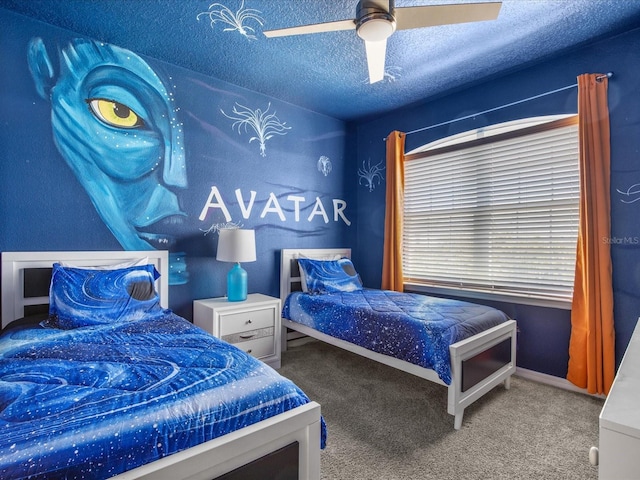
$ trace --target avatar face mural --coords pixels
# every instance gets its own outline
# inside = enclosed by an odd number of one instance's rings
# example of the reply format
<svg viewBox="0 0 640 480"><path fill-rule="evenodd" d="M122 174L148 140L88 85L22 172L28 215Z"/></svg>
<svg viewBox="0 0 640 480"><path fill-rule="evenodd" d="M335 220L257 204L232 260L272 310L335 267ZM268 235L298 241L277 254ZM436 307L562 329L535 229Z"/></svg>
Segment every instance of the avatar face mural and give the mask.
<svg viewBox="0 0 640 480"><path fill-rule="evenodd" d="M168 233L182 223L186 217L173 190L186 188L187 184L182 124L178 122L172 93L146 62L130 51L88 39L75 39L60 51L60 70L57 75L43 41L36 37L29 44L28 62L39 96L51 100L53 136L57 148L88 194L99 215L125 250L170 249L176 239ZM185 283L187 274L181 266L172 266L170 284Z"/></svg>

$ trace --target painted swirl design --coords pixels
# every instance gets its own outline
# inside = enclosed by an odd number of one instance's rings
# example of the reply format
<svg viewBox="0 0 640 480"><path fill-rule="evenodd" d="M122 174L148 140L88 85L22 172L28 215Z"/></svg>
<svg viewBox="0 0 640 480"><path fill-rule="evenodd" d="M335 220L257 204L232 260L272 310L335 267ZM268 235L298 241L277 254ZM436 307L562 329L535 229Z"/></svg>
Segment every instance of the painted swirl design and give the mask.
<svg viewBox="0 0 640 480"><path fill-rule="evenodd" d="M261 362L249 356L239 349L208 334L168 310L161 316L134 322L114 323L64 330L49 328L18 327L5 332L0 339L0 478L68 479L77 478L106 478L217 437L307 403L309 398L294 384Z"/></svg>

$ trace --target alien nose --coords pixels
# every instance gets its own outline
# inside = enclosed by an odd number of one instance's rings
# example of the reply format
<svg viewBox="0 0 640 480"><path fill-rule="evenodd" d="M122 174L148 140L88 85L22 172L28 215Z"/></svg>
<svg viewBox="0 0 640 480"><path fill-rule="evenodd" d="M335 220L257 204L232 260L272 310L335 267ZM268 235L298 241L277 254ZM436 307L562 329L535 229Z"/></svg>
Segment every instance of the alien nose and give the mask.
<svg viewBox="0 0 640 480"><path fill-rule="evenodd" d="M186 165L184 144L183 127L182 123L178 122L174 116L170 123L170 133L168 141L165 145L165 154L163 174L163 180L168 185L183 188L187 187Z"/></svg>

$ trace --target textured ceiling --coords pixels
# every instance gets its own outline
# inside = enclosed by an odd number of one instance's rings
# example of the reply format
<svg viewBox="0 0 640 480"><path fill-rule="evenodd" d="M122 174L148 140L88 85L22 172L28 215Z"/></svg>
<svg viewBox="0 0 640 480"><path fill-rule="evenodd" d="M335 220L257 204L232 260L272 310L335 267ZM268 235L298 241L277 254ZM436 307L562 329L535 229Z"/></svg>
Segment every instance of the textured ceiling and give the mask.
<svg viewBox="0 0 640 480"><path fill-rule="evenodd" d="M544 59L555 52L569 49L640 25L640 0L503 0L499 17L493 21L396 31L388 41L385 80L369 85L364 45L353 30L267 39L262 31L313 23L354 18L357 0L243 0L120 0L0 0L1 7L68 30L205 74L339 119L352 120L368 118L481 80ZM241 24L244 30L219 20L212 24L209 12L224 12L225 7L233 16L248 8L255 16L245 16ZM395 0L396 7L456 3L477 3L471 0Z"/></svg>

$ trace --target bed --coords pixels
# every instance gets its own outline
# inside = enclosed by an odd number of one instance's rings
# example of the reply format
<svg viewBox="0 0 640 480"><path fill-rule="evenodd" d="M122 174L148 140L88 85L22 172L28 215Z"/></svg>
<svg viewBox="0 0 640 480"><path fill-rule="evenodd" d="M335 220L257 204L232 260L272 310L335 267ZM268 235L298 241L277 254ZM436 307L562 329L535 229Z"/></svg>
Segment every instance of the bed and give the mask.
<svg viewBox="0 0 640 480"><path fill-rule="evenodd" d="M283 349L288 341L300 334L320 340L447 387L448 391L447 412L454 416L454 429L461 429L465 408L498 385L503 383L506 389L510 389L510 378L516 368L516 322L498 310L474 304L418 295L358 288L359 279L350 261L339 267L340 259L351 259L351 249L283 249L281 253L280 292L283 308ZM344 284L337 288L317 294L303 292L303 286L313 289L308 276L309 266L325 269L329 265L344 271L339 275ZM369 312L371 305L376 310L401 310L399 317L411 317L409 322L398 320L398 316L385 313L372 319ZM442 322L424 322L414 320L424 317L424 309L435 312ZM436 334L438 328L430 325L444 323L443 332L457 331L442 340ZM453 311L462 312L462 327L451 321L447 316ZM390 337L398 331L402 331L402 337ZM375 333L383 331L384 339ZM388 347L392 342L399 346ZM388 297L393 297L389 307ZM425 349L434 351L424 354ZM476 316L482 320L476 323Z"/></svg>
<svg viewBox="0 0 640 480"><path fill-rule="evenodd" d="M310 401L298 387L261 362L205 332L168 310L168 251L126 252L2 252L2 333L0 345L0 478L222 479L228 480L244 478L320 479L320 450L326 434L318 403ZM105 283L116 292L126 290L127 302L116 302L119 315L131 315L124 321L111 322L113 302L101 302ZM82 279L83 302L76 301L76 289L66 282L66 275ZM75 315L90 305L91 315ZM97 265L104 266L103 272L86 268ZM68 316L69 304L73 304L73 316Z"/></svg>

